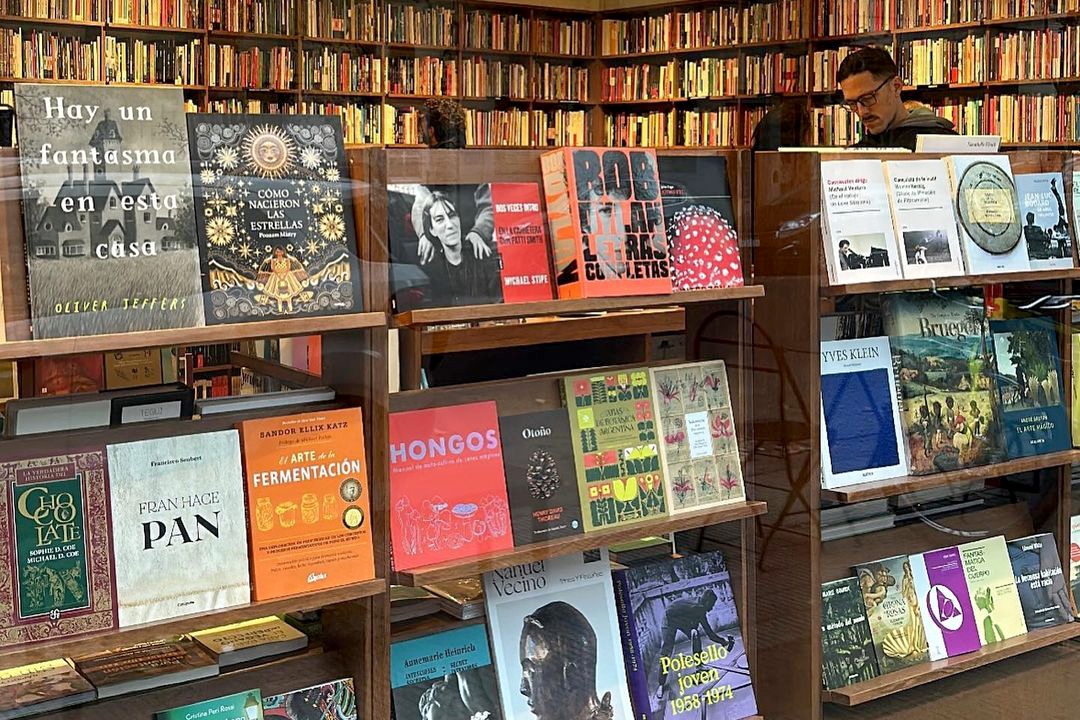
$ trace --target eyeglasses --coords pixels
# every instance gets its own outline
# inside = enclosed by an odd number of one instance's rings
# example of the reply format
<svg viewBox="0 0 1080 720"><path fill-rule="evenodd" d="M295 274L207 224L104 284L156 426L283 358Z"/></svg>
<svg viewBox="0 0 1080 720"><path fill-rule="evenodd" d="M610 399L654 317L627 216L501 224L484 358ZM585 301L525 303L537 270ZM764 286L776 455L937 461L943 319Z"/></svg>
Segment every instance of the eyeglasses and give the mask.
<svg viewBox="0 0 1080 720"><path fill-rule="evenodd" d="M863 109L870 109L876 104L878 92L888 83L897 76L891 75L884 80L872 91L850 101L845 100L841 103L850 111L856 113L860 105Z"/></svg>

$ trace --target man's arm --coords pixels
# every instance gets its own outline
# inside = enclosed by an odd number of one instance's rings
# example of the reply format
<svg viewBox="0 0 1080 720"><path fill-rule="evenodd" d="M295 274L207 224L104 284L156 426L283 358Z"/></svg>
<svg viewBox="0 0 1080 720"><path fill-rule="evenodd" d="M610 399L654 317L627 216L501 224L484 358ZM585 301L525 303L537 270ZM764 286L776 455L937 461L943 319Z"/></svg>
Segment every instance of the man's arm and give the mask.
<svg viewBox="0 0 1080 720"><path fill-rule="evenodd" d="M486 183L478 186L474 194L476 213L472 229L466 234L466 238L473 246L475 257L480 258L490 257L492 253L494 222L490 183Z"/></svg>
<svg viewBox="0 0 1080 720"><path fill-rule="evenodd" d="M706 633L709 638L714 642L722 644L726 644L727 640L719 636L712 628L708 620L707 614L703 611L701 614L699 623Z"/></svg>

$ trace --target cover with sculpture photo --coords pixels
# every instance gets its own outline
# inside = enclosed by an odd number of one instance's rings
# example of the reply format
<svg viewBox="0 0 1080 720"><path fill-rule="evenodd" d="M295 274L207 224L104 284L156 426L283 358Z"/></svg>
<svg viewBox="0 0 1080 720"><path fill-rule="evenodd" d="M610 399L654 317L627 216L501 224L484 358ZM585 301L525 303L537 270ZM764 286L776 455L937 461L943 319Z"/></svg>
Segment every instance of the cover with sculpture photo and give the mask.
<svg viewBox="0 0 1080 720"><path fill-rule="evenodd" d="M490 654L488 638L483 624L472 624L445 631L392 643L390 650L390 671L395 720L502 720L496 677Z"/></svg>

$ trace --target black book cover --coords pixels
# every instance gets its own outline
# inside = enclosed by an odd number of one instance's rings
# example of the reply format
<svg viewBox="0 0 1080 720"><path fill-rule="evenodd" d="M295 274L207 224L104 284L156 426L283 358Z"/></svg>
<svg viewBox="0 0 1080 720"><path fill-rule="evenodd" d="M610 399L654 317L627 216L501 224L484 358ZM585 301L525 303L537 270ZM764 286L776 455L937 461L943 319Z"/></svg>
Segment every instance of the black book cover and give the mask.
<svg viewBox="0 0 1080 720"><path fill-rule="evenodd" d="M583 533L575 463L572 451L569 422L564 408L500 417L500 434L503 442L504 464L515 546Z"/></svg>

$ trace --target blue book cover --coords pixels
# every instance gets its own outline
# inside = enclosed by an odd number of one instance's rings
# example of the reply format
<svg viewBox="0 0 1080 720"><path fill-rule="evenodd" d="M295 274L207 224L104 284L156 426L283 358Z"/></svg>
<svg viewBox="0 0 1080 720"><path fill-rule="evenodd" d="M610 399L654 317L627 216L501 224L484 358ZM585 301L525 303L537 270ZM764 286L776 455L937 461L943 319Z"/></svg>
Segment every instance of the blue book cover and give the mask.
<svg viewBox="0 0 1080 720"><path fill-rule="evenodd" d="M994 320L990 322L995 357L996 381L1003 423L1006 450L1010 458L1020 458L1067 450L1072 447L1071 428L1065 407L1061 365L1055 328L1051 321L1043 318L1025 318L1016 320Z"/></svg>
<svg viewBox="0 0 1080 720"><path fill-rule="evenodd" d="M1073 607L1060 559L1055 537L1050 532L1007 541L1008 552L1028 631L1073 622Z"/></svg>
<svg viewBox="0 0 1080 720"><path fill-rule="evenodd" d="M1024 237L1032 269L1065 268L1073 267L1072 246L1069 217L1064 200L1064 182L1061 172L1018 174L1014 176L1018 197Z"/></svg>

